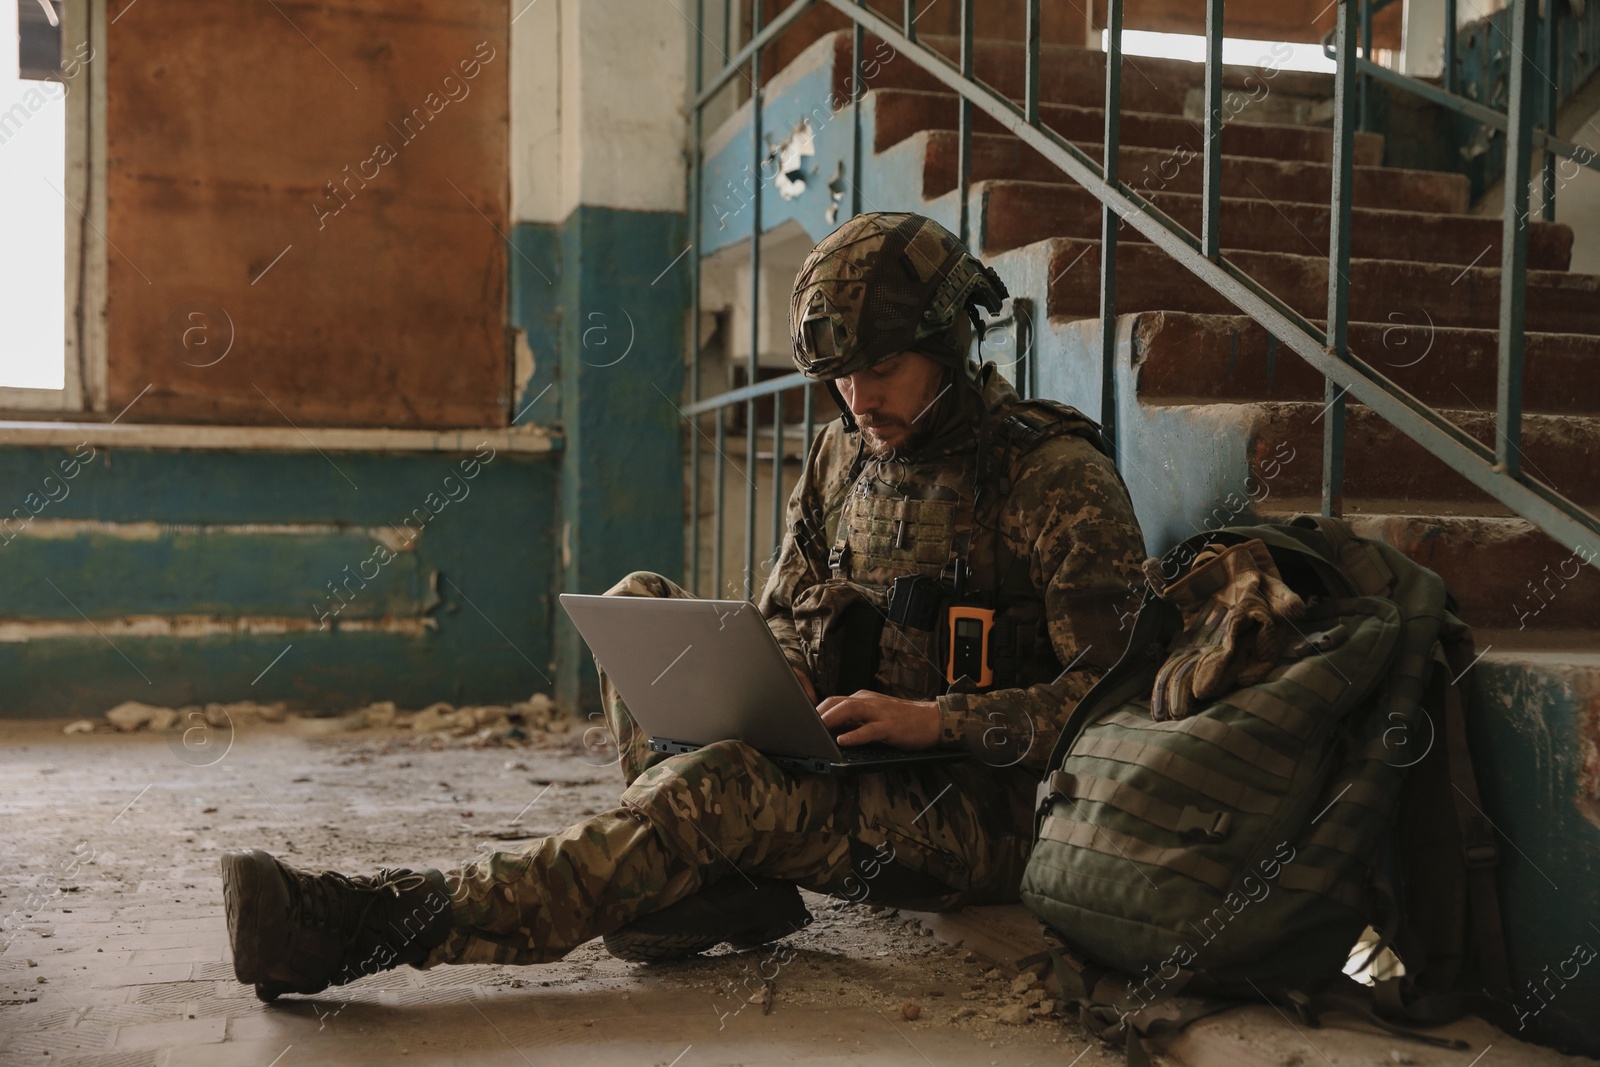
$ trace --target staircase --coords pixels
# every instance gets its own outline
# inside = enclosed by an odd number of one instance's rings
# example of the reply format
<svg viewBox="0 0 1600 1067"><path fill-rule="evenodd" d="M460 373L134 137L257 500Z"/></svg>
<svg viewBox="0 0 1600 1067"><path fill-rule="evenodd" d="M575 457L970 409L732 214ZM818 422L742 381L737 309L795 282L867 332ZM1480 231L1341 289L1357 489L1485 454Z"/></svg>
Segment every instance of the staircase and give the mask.
<svg viewBox="0 0 1600 1067"><path fill-rule="evenodd" d="M1488 497L1351 398L1345 432L1345 512L1359 532L1387 540L1446 579L1483 651L1472 719L1487 812L1501 833L1502 888L1518 988L1568 958L1577 942L1600 946L1600 758L1600 572ZM1154 554L1200 530L1319 510L1324 379L1219 296L1125 225L1117 251L1117 404L1121 467ZM1385 167L1382 137L1357 134L1351 277L1350 348L1483 443L1493 442L1501 221L1470 216L1465 176ZM767 188L762 203L769 336L777 339L761 359L780 366L787 287L798 253L848 215L855 185L862 210L918 210L955 229L959 218L957 98L904 56L878 59L861 106L861 173L853 175L849 34L823 36L767 85L762 128L775 146L804 120L815 152L797 165L806 190L788 199ZM1100 412L1100 203L1022 143L976 112L968 196L972 248L1001 274L1032 327L1034 392ZM1310 124L1329 115L1330 77L1229 67L1225 81L1221 237L1224 255L1305 316L1319 322L1326 308L1331 132ZM1570 274L1571 230L1535 220L1530 231L1523 466L1588 509L1600 511L1600 277ZM1201 65L1132 57L1123 71L1121 178L1195 233L1201 224ZM749 160L749 103L707 141L701 239L709 278L749 238L750 210L730 210ZM1105 56L1083 48L1042 46L1041 119L1098 159ZM1600 967L1594 967L1529 1020L1524 1035L1600 1054L1587 1014L1600 999ZM1023 97L1023 49L1018 42L976 41L976 76L1015 100ZM923 38L923 43L954 57L954 39ZM889 50L869 36L864 55L883 57Z"/></svg>

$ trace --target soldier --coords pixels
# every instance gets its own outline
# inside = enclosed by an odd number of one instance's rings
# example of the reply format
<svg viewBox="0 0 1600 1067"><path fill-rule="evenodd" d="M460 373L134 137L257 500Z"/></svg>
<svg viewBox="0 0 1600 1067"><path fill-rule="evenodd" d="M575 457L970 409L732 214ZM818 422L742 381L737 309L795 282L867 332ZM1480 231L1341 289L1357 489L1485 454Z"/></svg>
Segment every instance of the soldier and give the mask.
<svg viewBox="0 0 1600 1067"><path fill-rule="evenodd" d="M1015 900L1031 843L1034 794L1062 722L1123 648L1115 602L1139 576L1145 546L1124 485L1092 422L1064 404L1022 400L994 365L968 360L978 304L998 311L1005 286L941 225L915 214L868 214L850 220L814 248L797 277L790 311L795 363L834 394L843 414L813 442L805 475L788 502L786 537L758 607L839 742L964 750L970 758L838 777L789 772L736 740L673 756L651 753L614 689L602 675L602 700L627 784L618 806L553 835L445 872L386 870L365 878L297 870L258 850L223 857L224 893L236 974L267 1001L287 991L307 994L400 964L551 962L598 935L623 959L672 959L727 942L745 948L776 940L810 921L796 889L929 911ZM660 575L634 573L610 591L618 595L689 596Z"/></svg>

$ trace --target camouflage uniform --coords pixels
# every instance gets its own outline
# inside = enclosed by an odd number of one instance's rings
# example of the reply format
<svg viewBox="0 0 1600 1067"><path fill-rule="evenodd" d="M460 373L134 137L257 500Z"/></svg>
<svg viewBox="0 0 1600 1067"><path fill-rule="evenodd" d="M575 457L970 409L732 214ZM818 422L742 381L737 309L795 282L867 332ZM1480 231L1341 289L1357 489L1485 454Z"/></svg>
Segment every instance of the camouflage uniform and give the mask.
<svg viewBox="0 0 1600 1067"><path fill-rule="evenodd" d="M814 440L804 476L789 500L784 544L757 606L789 660L809 673L822 697L868 688L897 697L937 701L943 746L969 749L973 758L840 777L786 771L745 744L728 740L685 755L652 754L616 691L602 675L602 700L627 787L618 807L558 834L447 873L453 930L426 962L534 963L550 960L724 878L767 877L839 897L931 910L1015 900L1032 838L1034 793L1061 725L1078 700L1118 656L1125 640L1114 603L1139 577L1145 547L1124 486L1090 421L1065 406L1022 401L991 364L981 369L967 361L973 304L998 310L1005 286L943 227L917 215L871 214L849 220L814 249L798 277L790 312L796 364L825 384L913 349L947 367L947 385L901 456L876 457L847 413ZM939 631L884 617L891 584L904 575L939 583L953 591L981 592L996 614L986 687L948 684ZM660 575L635 573L610 590L614 595L688 596Z"/></svg>
<svg viewBox="0 0 1600 1067"><path fill-rule="evenodd" d="M818 674L819 692L829 689L826 629L840 602L882 603L889 581L902 574L939 572L954 542L965 543L977 584L1008 585L1045 615L1052 661L1073 669L1026 687L954 695L912 642L886 625L879 687L895 695L938 701L945 745L971 748L975 759L847 776L819 776L786 771L743 743L728 741L679 756L652 753L614 689L602 675L602 697L626 784L620 806L552 836L449 872L454 932L427 962L537 963L557 959L578 945L682 898L717 879L747 874L789 880L819 893L929 910L1014 900L1031 841L1033 794L1059 727L1075 703L1122 650L1114 602L1138 576L1144 545L1121 478L1087 433L1054 436L977 481L980 438L1018 403L1013 389L989 366L944 412L921 448L901 459L861 461L860 437L838 422L817 437L803 481L790 498L785 542L758 605L788 657ZM661 576L636 572L610 590L615 595L688 596ZM834 544L848 546L841 567L829 566ZM893 540L901 517L914 532Z"/></svg>

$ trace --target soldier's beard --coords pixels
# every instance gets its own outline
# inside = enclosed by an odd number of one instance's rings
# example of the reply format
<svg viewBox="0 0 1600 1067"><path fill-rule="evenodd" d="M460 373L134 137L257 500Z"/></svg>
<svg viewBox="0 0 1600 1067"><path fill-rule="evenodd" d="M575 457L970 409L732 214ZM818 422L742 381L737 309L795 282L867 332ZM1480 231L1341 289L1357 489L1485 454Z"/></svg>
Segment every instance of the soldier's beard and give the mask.
<svg viewBox="0 0 1600 1067"><path fill-rule="evenodd" d="M856 417L856 421L868 450L875 458L882 459L914 453L933 436L944 414L951 386L948 373L941 380L938 390L917 415L910 419L880 410L870 410Z"/></svg>
<svg viewBox="0 0 1600 1067"><path fill-rule="evenodd" d="M869 452L876 458L886 458L897 453L914 451L916 446L926 435L925 429L913 427L906 421L895 416L868 413L858 418L858 424Z"/></svg>

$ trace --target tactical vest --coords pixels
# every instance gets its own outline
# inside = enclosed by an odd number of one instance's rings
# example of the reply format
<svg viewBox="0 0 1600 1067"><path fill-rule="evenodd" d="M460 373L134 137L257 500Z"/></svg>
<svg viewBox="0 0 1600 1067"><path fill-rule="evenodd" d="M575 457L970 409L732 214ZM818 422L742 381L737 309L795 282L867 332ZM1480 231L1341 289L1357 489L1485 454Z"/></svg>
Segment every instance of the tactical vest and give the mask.
<svg viewBox="0 0 1600 1067"><path fill-rule="evenodd" d="M1068 434L1080 434L1105 453L1097 425L1072 407L1046 400L1027 400L984 415L974 450L914 461L872 458L860 442L846 493L826 514L831 588L861 603L839 613L829 626L814 673L828 692L841 693L866 688L909 699L928 699L956 688L976 692L1024 686L1052 680L1062 671L1049 636L1042 591L1033 585L1028 558L1011 552L997 525L1020 460L1043 442ZM943 609L930 630L889 620L889 591L896 578L919 574L938 581L947 594L947 603L979 604L997 612L989 646L990 684L980 687L968 680L953 687L946 674L949 640Z"/></svg>

